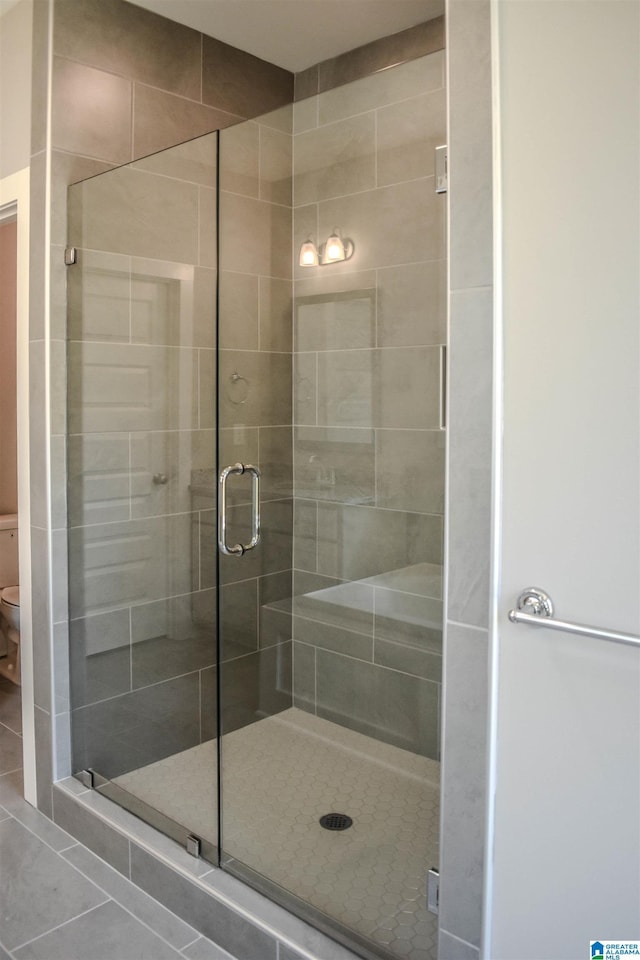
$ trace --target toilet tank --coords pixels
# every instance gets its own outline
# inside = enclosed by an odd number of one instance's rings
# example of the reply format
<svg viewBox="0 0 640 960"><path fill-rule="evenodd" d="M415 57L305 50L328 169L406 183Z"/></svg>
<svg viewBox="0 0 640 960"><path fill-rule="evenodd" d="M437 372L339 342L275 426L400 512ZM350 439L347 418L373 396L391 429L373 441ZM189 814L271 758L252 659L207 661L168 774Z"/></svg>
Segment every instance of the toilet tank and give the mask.
<svg viewBox="0 0 640 960"><path fill-rule="evenodd" d="M14 514L0 516L0 589L6 586L18 585L19 581L18 546L18 517Z"/></svg>

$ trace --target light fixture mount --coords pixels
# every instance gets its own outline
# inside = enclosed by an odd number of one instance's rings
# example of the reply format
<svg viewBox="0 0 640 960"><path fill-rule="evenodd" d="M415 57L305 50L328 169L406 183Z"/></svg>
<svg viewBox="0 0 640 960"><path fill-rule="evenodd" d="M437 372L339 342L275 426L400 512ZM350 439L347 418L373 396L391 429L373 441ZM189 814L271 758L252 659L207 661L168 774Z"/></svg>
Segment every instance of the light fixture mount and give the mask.
<svg viewBox="0 0 640 960"><path fill-rule="evenodd" d="M323 244L318 248L310 236L300 247L299 266L323 266L348 260L354 255L354 242L349 239L342 239L340 232L337 227Z"/></svg>

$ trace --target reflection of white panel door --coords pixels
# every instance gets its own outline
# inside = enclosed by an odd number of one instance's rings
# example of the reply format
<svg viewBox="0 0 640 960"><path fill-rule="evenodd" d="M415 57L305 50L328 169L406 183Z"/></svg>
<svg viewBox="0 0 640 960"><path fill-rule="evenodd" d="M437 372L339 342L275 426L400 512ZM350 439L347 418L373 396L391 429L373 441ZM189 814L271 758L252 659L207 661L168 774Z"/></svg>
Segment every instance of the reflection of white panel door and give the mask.
<svg viewBox="0 0 640 960"><path fill-rule="evenodd" d="M507 622L506 615L521 589L535 584L552 594L559 618L640 634L640 362L639 247L640 7L636 2L499 2L495 3L499 33L505 358L501 592L498 607L494 742L495 816L487 894L486 956L498 960L581 960L589 955L589 940L640 938L640 649Z"/></svg>
<svg viewBox="0 0 640 960"><path fill-rule="evenodd" d="M148 602L185 591L183 569L188 563L188 550L181 563L171 563L169 559L176 551L175 534L167 515L177 512L187 501L191 432L197 417L197 351L180 345L192 341L193 269L184 265L135 260L132 276L123 276L121 258L113 266L113 284L108 283L106 258L100 260L100 286L91 273L92 316L104 316L124 283L130 292L130 327L121 342L77 342L70 344L70 433L80 433L84 493L108 498L96 503L84 502L85 518L111 509L111 517L122 522L85 529L82 540L82 558L77 567L84 570L83 611L88 613ZM117 485L120 497L115 506L107 491ZM120 488L126 479L126 500ZM177 496L180 487L184 487L184 497Z"/></svg>

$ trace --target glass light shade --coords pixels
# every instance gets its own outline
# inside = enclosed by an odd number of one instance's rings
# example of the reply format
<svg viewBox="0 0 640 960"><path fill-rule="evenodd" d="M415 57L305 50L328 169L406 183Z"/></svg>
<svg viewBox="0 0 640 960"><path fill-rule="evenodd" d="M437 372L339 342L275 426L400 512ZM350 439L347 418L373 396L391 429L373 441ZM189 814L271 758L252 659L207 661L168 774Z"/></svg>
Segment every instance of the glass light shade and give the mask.
<svg viewBox="0 0 640 960"><path fill-rule="evenodd" d="M333 233L326 242L323 253L322 262L329 263L342 261L346 259L344 243L337 233Z"/></svg>
<svg viewBox="0 0 640 960"><path fill-rule="evenodd" d="M301 245L299 257L299 264L302 266L314 266L319 264L319 257L317 249L313 241L308 240Z"/></svg>

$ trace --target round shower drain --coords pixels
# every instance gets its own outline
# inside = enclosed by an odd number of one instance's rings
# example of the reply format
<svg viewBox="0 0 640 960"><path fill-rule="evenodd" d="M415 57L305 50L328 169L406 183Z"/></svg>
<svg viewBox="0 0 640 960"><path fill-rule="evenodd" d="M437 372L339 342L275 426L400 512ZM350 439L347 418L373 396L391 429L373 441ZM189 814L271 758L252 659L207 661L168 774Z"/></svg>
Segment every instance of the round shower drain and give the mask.
<svg viewBox="0 0 640 960"><path fill-rule="evenodd" d="M320 825L327 830L336 831L344 830L352 826L353 822L352 818L344 814L332 812L322 816L319 821Z"/></svg>

